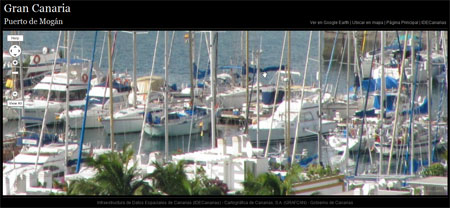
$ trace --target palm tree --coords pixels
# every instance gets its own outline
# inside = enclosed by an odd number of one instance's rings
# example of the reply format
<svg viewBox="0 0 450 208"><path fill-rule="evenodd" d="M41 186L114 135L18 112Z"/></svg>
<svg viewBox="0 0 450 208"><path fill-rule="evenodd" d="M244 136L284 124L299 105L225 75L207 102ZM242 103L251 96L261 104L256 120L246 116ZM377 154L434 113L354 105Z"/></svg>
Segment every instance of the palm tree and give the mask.
<svg viewBox="0 0 450 208"><path fill-rule="evenodd" d="M302 170L298 165L294 165L294 166L290 168L283 181L281 180L279 176L273 173L265 173L261 174L256 177L251 173L247 171L245 180L243 183L244 187L243 194L246 195L287 195L292 193L292 184L300 181L299 174Z"/></svg>
<svg viewBox="0 0 450 208"><path fill-rule="evenodd" d="M171 195L225 195L228 191L228 186L219 179L208 179L203 168L198 168L197 173L194 180L189 180L184 170L185 161L179 161L177 164L173 163L169 163L164 166L155 162L154 164L156 168L153 173L148 175L153 179L153 186L157 189L166 194Z"/></svg>
<svg viewBox="0 0 450 208"><path fill-rule="evenodd" d="M154 172L148 175L149 177L153 178L153 186L157 189L169 195L191 195L192 193L191 185L184 171L184 166L185 162L180 160L177 164L169 163L165 166L158 163L152 163L156 166Z"/></svg>
<svg viewBox="0 0 450 208"><path fill-rule="evenodd" d="M87 179L79 179L71 182L68 188L68 194L71 195L146 195L155 193L153 189L145 180L148 177L142 177L138 171L136 162L130 164L134 153L130 144L126 144L121 152L111 152L100 155L97 159L89 159L88 165L95 168L97 172L93 178Z"/></svg>

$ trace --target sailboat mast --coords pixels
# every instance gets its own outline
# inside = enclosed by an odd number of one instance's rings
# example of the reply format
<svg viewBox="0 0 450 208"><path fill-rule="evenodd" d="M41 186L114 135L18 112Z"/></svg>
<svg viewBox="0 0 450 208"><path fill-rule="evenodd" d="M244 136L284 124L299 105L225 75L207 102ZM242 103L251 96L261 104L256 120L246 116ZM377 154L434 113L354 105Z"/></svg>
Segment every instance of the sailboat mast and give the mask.
<svg viewBox="0 0 450 208"><path fill-rule="evenodd" d="M66 34L66 61L66 76L67 74L66 83L66 106L65 115L66 119L65 126L65 132L64 136L65 146L65 170L67 174L67 164L66 166L68 159L68 144L69 124L69 103L70 95L69 97L70 91L70 87L69 83L70 77L70 67L69 69L70 61L70 49L69 45L70 35L70 31L67 31Z"/></svg>
<svg viewBox="0 0 450 208"><path fill-rule="evenodd" d="M432 104L431 106L432 98L432 77L431 66L432 68L431 61L431 40L430 33L431 32L427 31L427 67L426 67L428 71L428 81L427 98L429 99L428 110L428 164L430 167L431 163L431 159L432 146L431 148L432 142L431 144L432 135L431 137L432 123L431 110Z"/></svg>
<svg viewBox="0 0 450 208"><path fill-rule="evenodd" d="M85 102L83 119L82 124L82 129L81 129L79 145L78 152L78 158L76 168L76 173L78 173L80 169L81 158L82 156L83 145L85 133L85 127L87 114L89 98L89 93L86 94ZM92 71L95 58L96 47L98 31L95 32L94 40L92 56L91 63L89 72L89 76L87 86L87 92L89 92L91 88Z"/></svg>
<svg viewBox="0 0 450 208"><path fill-rule="evenodd" d="M165 68L165 76L164 95L164 114L165 120L164 118L165 136L165 161L168 161L169 157L168 150L169 152L168 143L169 138L168 125L168 119L169 121L168 114L168 94L169 96L168 89L168 84L169 80L168 73L168 34L166 30L165 33L165 50L164 48L165 54L164 58Z"/></svg>
<svg viewBox="0 0 450 208"><path fill-rule="evenodd" d="M291 50L291 31L288 31L288 41L287 60L287 70L288 74L286 86L287 88L287 114L286 125L285 136L286 134L285 141L285 146L286 156L287 156L291 155L290 146L291 141L290 143L291 138L290 133L290 112L291 114L290 107L291 97L290 92L291 84L291 72L290 68ZM292 160L295 158L293 157L290 159Z"/></svg>
<svg viewBox="0 0 450 208"><path fill-rule="evenodd" d="M112 42L111 31L108 31L108 59L109 77L108 81L109 79L110 101L110 137L111 151L114 152L114 143L115 145L114 136L114 128L113 109L113 98L112 87L113 83L112 70Z"/></svg>
<svg viewBox="0 0 450 208"><path fill-rule="evenodd" d="M210 52L211 74L211 93L213 100L212 98L211 109L211 145L213 149L215 147L216 133L216 118L215 114L216 96L216 81L217 75L216 77L217 58L218 46L217 48L218 40L218 35L217 31L211 31L210 34L211 48Z"/></svg>
<svg viewBox="0 0 450 208"><path fill-rule="evenodd" d="M156 54L159 41L159 31L157 31L156 35L155 46L153 56L152 64L151 68L149 84L147 90L147 94L144 105L144 117L141 128L140 136L140 140L138 150L138 156L140 157L143 144L144 136L144 131L146 120L147 119L145 119L148 113L149 108L148 104L150 100L150 95L152 91L152 87L151 89L152 84L152 80L154 69L156 57Z"/></svg>
<svg viewBox="0 0 450 208"><path fill-rule="evenodd" d="M264 157L267 157L268 155L269 148L270 144L270 140L272 131L273 121L274 116L273 116L275 112L275 108L279 91L278 86L279 88L279 84L280 76L281 72L278 72L275 91L275 96L274 102L272 108L272 113L270 119L270 126L268 134L265 152ZM278 70L281 70L282 66L284 53L287 35L287 32L284 33L283 43L280 60L280 64Z"/></svg>
<svg viewBox="0 0 450 208"><path fill-rule="evenodd" d="M383 127L384 123L385 105L384 107L385 99L385 75L384 66L385 62L384 57L385 37L385 32L381 30L381 92L380 99L381 97L380 106L380 119L381 123L380 132L380 145L379 166L379 173L381 176L382 170L382 163L383 163L382 159L383 155L384 131Z"/></svg>
<svg viewBox="0 0 450 208"><path fill-rule="evenodd" d="M322 41L321 33L323 32L319 31L318 44L319 67L318 69L319 89L319 100L318 98L319 104L319 122L318 135L317 146L318 162L320 165L321 161L321 138L322 132L321 134L322 128L322 104L321 106L322 98L322 91L321 86L322 88L321 77L321 73L323 64L322 49L321 41ZM307 74L303 75L306 76L306 75Z"/></svg>
<svg viewBox="0 0 450 208"><path fill-rule="evenodd" d="M256 74L257 90L257 104L256 108L257 114L257 130L256 134L257 148L259 148L259 132L260 110L260 94L259 77L259 73L260 69L259 64L259 60L261 52L261 47L256 53L256 70L257 76Z"/></svg>
<svg viewBox="0 0 450 208"><path fill-rule="evenodd" d="M415 44L414 31L411 31L411 63L412 77L411 83L413 84L411 88L411 94L412 96L411 101L411 105L410 110L411 108L410 123L410 135L411 141L410 148L411 146L410 161L410 174L413 175L414 173L413 169L414 149L414 110L415 88L416 82L415 84L417 74L415 73L416 67L415 58L416 54L415 49Z"/></svg>
<svg viewBox="0 0 450 208"><path fill-rule="evenodd" d="M403 54L401 64L400 81L399 81L397 97L396 103L396 107L394 120L394 124L393 135L390 148L389 158L388 163L386 175L390 173L390 168L392 157L393 149L395 140L397 139L397 129L398 131L397 125L399 118L397 117L399 117L398 113L400 108L400 102L401 90L403 82L404 65L406 56L406 47L407 45L405 40L403 51ZM408 31L405 32L405 37L408 37Z"/></svg>
<svg viewBox="0 0 450 208"><path fill-rule="evenodd" d="M38 150L35 165L35 171L37 170L37 166L39 159L41 146L44 133L45 124L46 122L46 118L48 113L48 109L51 90L53 85L54 72L56 67L56 62L57 56L56 58L57 53L55 53L53 66L50 84L49 86L49 90L47 94L46 108L45 108L40 135L39 140L38 146ZM57 51L59 50L61 34L63 32L60 32L58 38L58 40L56 50Z"/></svg>
<svg viewBox="0 0 450 208"><path fill-rule="evenodd" d="M23 69L23 57L21 54L19 57L19 64L20 86L20 94L22 99L22 103L25 103L24 94L24 88L23 81L25 74L24 76ZM25 109L23 104L21 107L21 114L19 118L19 128L23 127L24 129L25 127L25 122L22 122L21 118L20 117L24 115ZM18 42L19 46L21 46L21 42Z"/></svg>
<svg viewBox="0 0 450 208"><path fill-rule="evenodd" d="M244 133L248 133L248 127L249 109L249 104L250 106L249 97L249 36L248 31L245 32L246 36L246 74L246 86L246 113L245 128Z"/></svg>
<svg viewBox="0 0 450 208"><path fill-rule="evenodd" d="M194 60L193 53L193 32L191 31L189 31L189 57L190 75L190 81L191 85L190 92L191 102L190 100L192 107L194 103L194 89L197 87L195 86L194 85L193 65L193 58Z"/></svg>
<svg viewBox="0 0 450 208"><path fill-rule="evenodd" d="M136 73L137 63L137 54L136 37L136 31L133 31L133 83L133 89L132 87L133 93L133 108L135 108L137 107L136 103L137 97L137 77Z"/></svg>
<svg viewBox="0 0 450 208"><path fill-rule="evenodd" d="M346 146L345 165L345 171L346 175L350 175L348 173L348 168L349 150L349 146L348 148L349 142L349 132L350 134L349 123L350 118L349 109L349 104L350 100L349 93L349 86L347 86L347 96L346 112L347 116L346 123ZM350 74L350 33L348 30L347 35L347 77L346 79L347 85L351 82L349 82Z"/></svg>
<svg viewBox="0 0 450 208"><path fill-rule="evenodd" d="M297 120L295 133L293 145L292 156L293 157L290 158L294 158L296 150L298 136L300 127L301 113L303 108L304 92L306 82L307 72L309 60L310 51L312 36L312 31L310 31L309 39L308 44L307 52L306 56L305 67L303 75L303 79L301 91L301 96L300 100L299 109L297 113ZM291 161L291 166L294 162L294 161L293 159ZM320 36L320 31L319 34Z"/></svg>

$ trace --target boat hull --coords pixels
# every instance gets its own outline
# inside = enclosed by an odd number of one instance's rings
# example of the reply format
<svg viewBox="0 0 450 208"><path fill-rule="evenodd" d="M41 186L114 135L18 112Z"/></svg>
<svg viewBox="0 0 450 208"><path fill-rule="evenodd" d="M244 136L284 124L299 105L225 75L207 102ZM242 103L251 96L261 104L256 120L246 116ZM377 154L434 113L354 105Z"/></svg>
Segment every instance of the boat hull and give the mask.
<svg viewBox="0 0 450 208"><path fill-rule="evenodd" d="M179 136L193 134L197 134L209 129L210 124L210 120L208 116L205 117L197 119L194 119L193 129L192 130L191 132L191 122L187 120L184 121L180 123L169 123L168 129L169 133L169 136ZM157 136L155 137L164 136L165 134L165 129L164 124L146 124L144 130L146 133L152 136ZM203 125L199 124L203 121Z"/></svg>
<svg viewBox="0 0 450 208"><path fill-rule="evenodd" d="M114 134L124 133L139 132L142 130L142 126L143 118L142 116L133 116L135 117L119 118L114 118ZM106 133L110 134L111 132L110 120L108 119L104 119L103 121L102 119L102 124Z"/></svg>
<svg viewBox="0 0 450 208"><path fill-rule="evenodd" d="M280 140L284 140L284 132L285 132L284 128L272 128L271 137L270 136L271 141ZM322 123L322 134L326 134L332 131L336 128L336 123L334 122L326 122ZM259 141L262 142L266 142L268 138L269 130L270 129L264 128L260 128L259 131ZM305 128L301 127L299 131L298 137L301 138L316 136L314 133L303 130ZM250 137L252 142L256 142L256 134L257 130L256 125L252 125L249 129L249 133L248 133ZM290 130L291 139L294 139L295 135L295 127L291 127ZM317 132L318 130L317 124L316 126L310 127L306 127L306 129L310 129L312 131Z"/></svg>

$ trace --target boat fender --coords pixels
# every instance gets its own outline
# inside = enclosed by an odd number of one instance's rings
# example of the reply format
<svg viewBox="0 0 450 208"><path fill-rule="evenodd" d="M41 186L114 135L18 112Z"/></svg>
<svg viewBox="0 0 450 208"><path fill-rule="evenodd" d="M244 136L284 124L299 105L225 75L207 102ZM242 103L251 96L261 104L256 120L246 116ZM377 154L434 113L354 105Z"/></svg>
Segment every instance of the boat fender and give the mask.
<svg viewBox="0 0 450 208"><path fill-rule="evenodd" d="M40 56L39 55L35 55L33 59L33 63L38 64L40 63Z"/></svg>
<svg viewBox="0 0 450 208"><path fill-rule="evenodd" d="M83 74L82 76L82 80L85 84L88 80L88 75L87 74Z"/></svg>

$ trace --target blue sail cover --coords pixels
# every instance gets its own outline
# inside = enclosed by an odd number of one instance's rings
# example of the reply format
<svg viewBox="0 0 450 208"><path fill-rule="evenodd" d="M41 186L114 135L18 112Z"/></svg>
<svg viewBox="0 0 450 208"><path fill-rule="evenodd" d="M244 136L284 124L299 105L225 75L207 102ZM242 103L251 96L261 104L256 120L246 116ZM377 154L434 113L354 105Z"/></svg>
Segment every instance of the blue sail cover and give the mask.
<svg viewBox="0 0 450 208"><path fill-rule="evenodd" d="M276 71L280 70L279 66L269 66L264 68L263 67L260 71L262 72L275 71ZM281 70L285 70L286 66L284 65L282 65L281 68Z"/></svg>
<svg viewBox="0 0 450 208"><path fill-rule="evenodd" d="M428 112L428 100L429 99L425 98L422 104L414 109L414 114L427 114ZM411 108L410 110L404 110L402 113L402 115L406 115L406 114L410 115L412 111L411 112Z"/></svg>
<svg viewBox="0 0 450 208"><path fill-rule="evenodd" d="M275 94L276 92L274 88L273 90L267 91L262 90L262 100L263 104L268 105L272 105L274 102L275 98ZM276 101L276 104L278 104L282 102L284 97L285 93L283 90L279 90Z"/></svg>
<svg viewBox="0 0 450 208"><path fill-rule="evenodd" d="M40 134L35 132L20 132L17 134L22 134L17 138L16 143L17 146L21 146L25 143L29 145L36 146L38 146L40 138ZM43 140L42 141L44 145L47 144L48 144L59 141L58 140L58 136L53 134L44 134ZM26 140L29 142L24 142L24 140ZM30 142L31 140L35 142Z"/></svg>
<svg viewBox="0 0 450 208"><path fill-rule="evenodd" d="M385 105L384 105L386 112L390 112L395 110L394 104L395 105L396 96L394 95L386 95ZM380 109L381 96L380 95L376 95L374 99L373 107L376 109Z"/></svg>
<svg viewBox="0 0 450 208"><path fill-rule="evenodd" d="M368 117L377 117L377 114L375 114L375 109L369 109L371 110L366 110L364 113L364 110L359 111L355 112L355 116L361 118L365 117L363 116Z"/></svg>
<svg viewBox="0 0 450 208"><path fill-rule="evenodd" d="M131 86L123 85L119 83L114 80L113 83L113 88L114 88L119 92L123 92L130 91L132 90ZM103 87L108 86L106 81L105 83L104 81L104 83L102 83L95 86L99 86Z"/></svg>
<svg viewBox="0 0 450 208"><path fill-rule="evenodd" d="M196 64L194 62L193 64L193 74L196 79L202 79L206 77L208 75L209 77L210 73L210 71L209 67L208 69L198 69Z"/></svg>
<svg viewBox="0 0 450 208"><path fill-rule="evenodd" d="M372 92L377 90L381 90L381 78L376 78L378 79L367 79L362 81L363 90L367 90L369 86L369 81L370 83L370 87L369 92ZM398 87L398 80L394 79L393 77L387 76L386 77L385 81L386 83L386 89L397 89ZM350 91L353 91L353 87L354 86L350 87Z"/></svg>

